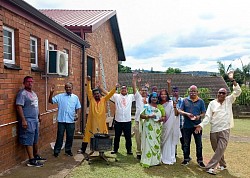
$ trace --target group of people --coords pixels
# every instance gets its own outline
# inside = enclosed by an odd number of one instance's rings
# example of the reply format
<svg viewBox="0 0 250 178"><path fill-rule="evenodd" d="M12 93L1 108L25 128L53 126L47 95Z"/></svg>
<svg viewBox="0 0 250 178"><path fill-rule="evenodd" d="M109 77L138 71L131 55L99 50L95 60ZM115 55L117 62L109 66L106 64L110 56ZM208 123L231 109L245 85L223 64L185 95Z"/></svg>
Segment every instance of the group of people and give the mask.
<svg viewBox="0 0 250 178"><path fill-rule="evenodd" d="M205 168L209 174L216 174L216 168L223 170L227 168L224 158L224 154L229 138L230 130L233 126L233 121L232 104L241 93L241 89L234 79L230 78L233 84L233 93L227 96L227 91L224 87L218 90L217 98L210 102L206 111L205 103L199 96L198 90L197 86L193 85L189 87L189 96L185 98L180 98L178 87L171 87L171 79L167 80L168 89L162 89L158 91L156 86L152 87L151 93L148 93L149 89L148 85L141 85L141 80L137 74L133 74L132 86L133 90L133 94L128 94L127 86L118 84L109 92L100 87L91 89L91 78L87 76L87 94L90 105L84 136L81 148L81 152L85 157L88 156L86 149L91 137L95 133L108 133L108 129L106 123L106 104L108 100L112 100L115 104L114 131L115 129L114 144L112 154L118 153L120 144L120 137L124 132L126 150L128 155L133 155L132 146L131 131L132 127L131 116L131 111L133 100L136 104L136 108L134 128L135 136L137 147L136 154L142 166L147 168L161 163L171 165L176 163L177 145L180 140L184 158L182 165L188 165L191 160L190 153L190 145L193 134L195 142L197 162L200 167ZM20 125L20 140L21 144L25 145L29 158L28 166L32 166L41 167L46 159L39 156L37 144L39 129L38 125L39 121L38 98L32 89L33 81L32 77L28 76L24 78L24 88L18 93L16 102L18 114L21 120ZM65 83L65 93L58 94L53 97L55 87L51 87L49 98L49 103L58 103L58 126L56 143L54 149L54 156L58 157L62 146L64 133L66 129L66 136L65 153L69 156L73 156L71 150L75 126L81 105L77 96L72 93L73 83ZM209 123L211 124L210 141L215 154L205 167L203 160L202 149L202 128ZM117 94L117 88L121 90ZM170 91L172 95L170 98Z"/></svg>

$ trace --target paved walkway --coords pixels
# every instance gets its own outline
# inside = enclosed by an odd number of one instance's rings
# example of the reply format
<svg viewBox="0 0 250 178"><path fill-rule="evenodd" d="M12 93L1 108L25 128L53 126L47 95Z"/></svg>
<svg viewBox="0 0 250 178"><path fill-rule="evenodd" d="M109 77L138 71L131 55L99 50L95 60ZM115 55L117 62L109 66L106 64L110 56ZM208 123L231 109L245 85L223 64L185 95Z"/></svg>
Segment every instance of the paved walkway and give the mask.
<svg viewBox="0 0 250 178"><path fill-rule="evenodd" d="M26 166L26 162L19 165L9 170L4 172L4 174L0 174L0 177L13 178L35 178L33 177L40 178L62 178L66 176L73 168L80 164L83 159L83 155L81 154L77 154L77 150L79 149L81 145L82 139L74 139L72 150L74 156L72 157L64 155L64 150L62 150L58 158L53 157L53 151L54 150L50 149L46 151L41 154L42 156L47 158L47 160L44 165L44 166L39 168Z"/></svg>

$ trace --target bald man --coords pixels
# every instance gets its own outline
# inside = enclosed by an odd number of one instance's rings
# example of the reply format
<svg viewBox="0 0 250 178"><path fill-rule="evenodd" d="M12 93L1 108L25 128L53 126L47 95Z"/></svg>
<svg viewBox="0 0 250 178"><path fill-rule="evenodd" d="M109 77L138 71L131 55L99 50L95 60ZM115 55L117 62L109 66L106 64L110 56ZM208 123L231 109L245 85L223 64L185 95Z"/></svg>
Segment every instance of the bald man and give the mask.
<svg viewBox="0 0 250 178"><path fill-rule="evenodd" d="M73 89L73 84L69 82L67 82L64 87L65 91L64 93L60 93L56 95L53 98L53 94L55 90L55 85L52 86L50 92L49 99L49 103L54 104L58 104L58 112L57 119L58 123L57 132L57 137L54 149L54 157L58 157L61 150L63 144L64 132L66 132L65 155L69 156L73 156L73 154L71 150L72 148L73 141L75 129L75 122L78 118L79 112L81 105L78 96L72 93Z"/></svg>
<svg viewBox="0 0 250 178"><path fill-rule="evenodd" d="M184 142L183 149L184 156L184 160L181 165L188 165L191 159L190 156L190 146L192 134L194 136L196 147L196 151L197 161L198 165L202 168L206 167L205 166L203 162L202 149L202 131L198 133L199 132L195 133L195 126L201 123L201 117L205 115L206 110L204 101L200 98L198 96L198 90L197 86L193 85L189 87L189 96L184 99L179 110L178 110L180 114L182 114L184 118L183 133L183 138Z"/></svg>
<svg viewBox="0 0 250 178"><path fill-rule="evenodd" d="M196 131L194 132L199 133L203 127L209 123L211 124L210 139L211 144L212 148L214 151L214 155L206 166L206 171L207 173L215 175L216 174L215 169L218 163L219 163L219 169L222 170L226 169L226 163L224 159L224 153L226 149L228 142L230 134L230 130L234 125L232 107L232 105L236 99L241 93L241 89L234 79L230 80L233 84L233 92L228 97L227 94L227 90L224 88L219 89L217 95L217 99L214 100L209 103L205 116L203 120L200 124L196 126Z"/></svg>

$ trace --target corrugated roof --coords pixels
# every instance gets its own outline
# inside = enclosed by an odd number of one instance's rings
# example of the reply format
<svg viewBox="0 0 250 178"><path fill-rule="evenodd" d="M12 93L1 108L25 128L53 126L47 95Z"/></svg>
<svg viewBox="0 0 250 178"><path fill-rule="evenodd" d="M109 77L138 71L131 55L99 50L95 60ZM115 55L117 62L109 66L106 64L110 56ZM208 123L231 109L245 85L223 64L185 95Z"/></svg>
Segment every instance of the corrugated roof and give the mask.
<svg viewBox="0 0 250 178"><path fill-rule="evenodd" d="M97 24L99 24L101 20L102 21L104 22L108 20L117 13L116 12L115 10L69 10L49 9L42 9L40 11L49 17L53 19L58 23L66 27L76 26L79 27L93 27L94 29L98 28Z"/></svg>
<svg viewBox="0 0 250 178"><path fill-rule="evenodd" d="M154 73L139 73L139 75L142 79L141 85L142 84L143 85L147 82L152 86L157 86L159 90L164 88L167 89L167 79L171 78L172 79L171 86L177 86L179 89L179 93L182 97L183 96L185 95L187 90L191 85L195 85L199 88L209 88L211 97L215 98L219 89L221 88L225 88L229 91L230 91L226 83L222 77L220 76L193 76L189 74L174 74ZM132 86L132 73L119 73L118 78L118 82L123 85Z"/></svg>
<svg viewBox="0 0 250 178"><path fill-rule="evenodd" d="M110 22L118 54L118 61L126 61L125 55L122 42L119 28L117 18L116 11L114 10L70 10L50 9L42 9L41 12L58 23L74 32L82 33L91 33L101 25L107 21L110 20Z"/></svg>

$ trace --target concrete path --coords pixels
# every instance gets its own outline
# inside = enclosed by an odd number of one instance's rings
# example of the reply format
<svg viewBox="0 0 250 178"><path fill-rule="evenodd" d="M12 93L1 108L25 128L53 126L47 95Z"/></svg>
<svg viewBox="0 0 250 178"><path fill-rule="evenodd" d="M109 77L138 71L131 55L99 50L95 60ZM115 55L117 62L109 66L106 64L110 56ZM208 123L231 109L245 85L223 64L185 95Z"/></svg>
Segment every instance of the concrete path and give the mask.
<svg viewBox="0 0 250 178"><path fill-rule="evenodd" d="M77 150L79 149L81 145L82 139L74 139L74 143L73 145L72 152L75 156L71 157L64 154L64 150L62 150L58 158L53 157L53 151L54 150L50 149L46 151L41 154L42 156L47 158L47 160L44 165L44 166L39 168L26 166L26 162L23 163L11 169L4 172L4 173L0 174L0 177L13 178L35 178L33 177L40 178L62 178L66 176L73 168L80 164L83 159L83 155L81 154L77 154Z"/></svg>

